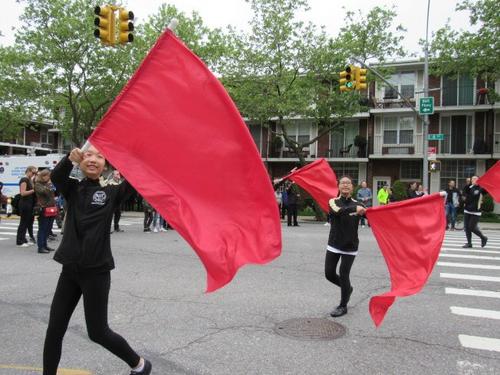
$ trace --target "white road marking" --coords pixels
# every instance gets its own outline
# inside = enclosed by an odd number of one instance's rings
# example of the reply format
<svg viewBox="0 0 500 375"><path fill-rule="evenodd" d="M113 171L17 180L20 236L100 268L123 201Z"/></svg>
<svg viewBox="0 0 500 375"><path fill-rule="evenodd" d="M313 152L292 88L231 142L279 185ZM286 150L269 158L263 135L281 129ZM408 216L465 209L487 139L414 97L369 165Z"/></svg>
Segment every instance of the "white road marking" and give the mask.
<svg viewBox="0 0 500 375"><path fill-rule="evenodd" d="M445 293L448 294L458 295L473 296L478 297L495 298L499 298L500 300L500 292L483 290L466 289L452 288L445 288Z"/></svg>
<svg viewBox="0 0 500 375"><path fill-rule="evenodd" d="M500 270L500 266L489 265L479 264L458 263L451 262L437 262L437 266L448 267L468 268L479 269L480 269Z"/></svg>
<svg viewBox="0 0 500 375"><path fill-rule="evenodd" d="M475 317L482 318L495 319L500 320L500 311L471 308L460 307L456 306L450 306L450 309L453 314L465 316Z"/></svg>
<svg viewBox="0 0 500 375"><path fill-rule="evenodd" d="M474 336L464 335L458 335L461 345L467 348L500 352L500 339L491 338Z"/></svg>
<svg viewBox="0 0 500 375"><path fill-rule="evenodd" d="M440 277L443 278L459 279L466 280L487 281L496 282L500 282L500 277L485 276L477 275L462 274L446 273L440 273Z"/></svg>

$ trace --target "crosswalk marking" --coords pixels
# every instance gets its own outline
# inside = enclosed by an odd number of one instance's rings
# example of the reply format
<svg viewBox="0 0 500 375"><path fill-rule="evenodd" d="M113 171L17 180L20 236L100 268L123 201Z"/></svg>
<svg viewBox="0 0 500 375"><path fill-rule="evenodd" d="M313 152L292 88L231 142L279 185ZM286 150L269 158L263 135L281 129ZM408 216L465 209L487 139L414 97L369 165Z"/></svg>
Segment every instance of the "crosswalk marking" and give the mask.
<svg viewBox="0 0 500 375"><path fill-rule="evenodd" d="M445 288L445 293L448 294L458 295L471 296L478 297L495 298L499 298L500 300L500 292L485 290L466 289L452 288Z"/></svg>
<svg viewBox="0 0 500 375"><path fill-rule="evenodd" d="M491 338L465 335L459 335L459 340L462 346L468 348L484 350L500 352L500 339Z"/></svg>
<svg viewBox="0 0 500 375"><path fill-rule="evenodd" d="M500 257L489 256L473 255L453 254L444 254L442 253L438 255L441 257L457 258L466 259L473 259L492 260L500 260Z"/></svg>
<svg viewBox="0 0 500 375"><path fill-rule="evenodd" d="M460 248L442 248L441 251L445 251L464 252L482 253L489 254L500 254L500 250L479 250L468 248L470 249L464 248L466 249Z"/></svg>
<svg viewBox="0 0 500 375"><path fill-rule="evenodd" d="M500 270L500 266L491 265L479 264L460 263L450 262L437 262L437 266L447 267L468 268L481 269Z"/></svg>
<svg viewBox="0 0 500 375"><path fill-rule="evenodd" d="M440 277L443 278L459 279L466 280L485 281L496 282L500 282L500 277L487 276L477 275L464 274L444 273L440 273Z"/></svg>
<svg viewBox="0 0 500 375"><path fill-rule="evenodd" d="M495 319L499 320L500 318L500 311L493 310L489 310L473 308L468 308L455 306L451 306L450 309L453 314L473 317L486 318L491 319Z"/></svg>

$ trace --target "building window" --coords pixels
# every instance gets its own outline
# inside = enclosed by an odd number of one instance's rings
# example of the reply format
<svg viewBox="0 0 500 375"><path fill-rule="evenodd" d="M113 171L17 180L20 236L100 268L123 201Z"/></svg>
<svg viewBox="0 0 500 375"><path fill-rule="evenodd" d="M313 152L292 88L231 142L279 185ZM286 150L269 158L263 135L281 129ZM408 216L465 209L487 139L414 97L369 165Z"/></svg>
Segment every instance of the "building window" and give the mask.
<svg viewBox="0 0 500 375"><path fill-rule="evenodd" d="M349 176L352 180L354 186L358 186L359 176L359 164L357 163L347 163L341 162L339 163L332 163L331 165L336 175L337 179L339 179L343 176Z"/></svg>
<svg viewBox="0 0 500 375"><path fill-rule="evenodd" d="M287 125L286 129L289 137L301 144L307 143L310 139L311 123L306 121L294 121Z"/></svg>
<svg viewBox="0 0 500 375"><path fill-rule="evenodd" d="M355 137L359 134L359 123L357 122L348 121L343 123L340 127L334 128L330 133L330 157L357 156L357 147L354 146L354 141ZM348 153L341 151L349 149Z"/></svg>
<svg viewBox="0 0 500 375"><path fill-rule="evenodd" d="M391 76L388 80L402 95L403 97L410 98L414 98L414 92L416 77L415 72L401 72ZM398 99L398 95L394 89L388 86L384 87L384 99Z"/></svg>
<svg viewBox="0 0 500 375"><path fill-rule="evenodd" d="M252 137L256 145L260 153L261 151L261 126L259 125L248 125L249 130Z"/></svg>
<svg viewBox="0 0 500 375"><path fill-rule="evenodd" d="M402 160L400 163L400 179L405 180L422 180L422 173L423 165L421 161L407 160Z"/></svg>
<svg viewBox="0 0 500 375"><path fill-rule="evenodd" d="M383 144L413 144L414 124L414 117L404 117L389 116L384 117L384 121Z"/></svg>
<svg viewBox="0 0 500 375"><path fill-rule="evenodd" d="M469 153L472 149L473 143L473 118L469 115L459 115L455 116L441 116L441 133L444 134L444 140L439 142L439 150L441 154L464 154Z"/></svg>
<svg viewBox="0 0 500 375"><path fill-rule="evenodd" d="M466 75L460 75L456 77L443 76L442 87L442 105L445 106L468 105L472 105L474 98L474 80L470 76Z"/></svg>
<svg viewBox="0 0 500 375"><path fill-rule="evenodd" d="M476 160L441 160L440 185L440 189L443 190L447 188L449 180L454 180L458 189L462 189L464 187L466 178L471 177L476 174Z"/></svg>

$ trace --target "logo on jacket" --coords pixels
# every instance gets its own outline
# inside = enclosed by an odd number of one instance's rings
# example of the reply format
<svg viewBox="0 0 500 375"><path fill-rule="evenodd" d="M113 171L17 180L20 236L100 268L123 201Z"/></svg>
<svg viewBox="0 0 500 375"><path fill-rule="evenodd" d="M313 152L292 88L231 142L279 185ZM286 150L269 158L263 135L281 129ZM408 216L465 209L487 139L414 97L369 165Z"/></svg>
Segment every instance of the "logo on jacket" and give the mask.
<svg viewBox="0 0 500 375"><path fill-rule="evenodd" d="M95 205L99 205L101 206L105 204L106 200L107 197L105 192L103 191L96 191L93 196L93 200L91 204Z"/></svg>

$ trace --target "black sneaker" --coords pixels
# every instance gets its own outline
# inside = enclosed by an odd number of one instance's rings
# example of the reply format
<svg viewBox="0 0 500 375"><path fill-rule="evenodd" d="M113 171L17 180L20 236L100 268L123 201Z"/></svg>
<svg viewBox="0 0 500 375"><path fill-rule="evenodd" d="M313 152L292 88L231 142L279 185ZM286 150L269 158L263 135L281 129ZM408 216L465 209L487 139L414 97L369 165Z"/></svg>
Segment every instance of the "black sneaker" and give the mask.
<svg viewBox="0 0 500 375"><path fill-rule="evenodd" d="M151 232L150 228L144 228L144 232Z"/></svg>
<svg viewBox="0 0 500 375"><path fill-rule="evenodd" d="M48 247L43 248L46 250L50 252L50 251L54 251L56 249L46 246Z"/></svg>
<svg viewBox="0 0 500 375"><path fill-rule="evenodd" d="M38 249L38 253L44 254L49 253L49 251L43 248L42 249Z"/></svg>
<svg viewBox="0 0 500 375"><path fill-rule="evenodd" d="M466 244L465 244L461 247L464 248L472 248L472 244L468 243Z"/></svg>
<svg viewBox="0 0 500 375"><path fill-rule="evenodd" d="M485 247L487 243L488 239L488 237L484 236L481 240L481 247Z"/></svg>
<svg viewBox="0 0 500 375"><path fill-rule="evenodd" d="M330 315L333 317L339 317L344 315L347 314L347 307L341 306L339 305L336 309L331 312Z"/></svg>
<svg viewBox="0 0 500 375"><path fill-rule="evenodd" d="M131 375L147 375L151 374L152 366L150 362L146 359L144 359L145 363L144 362L144 367L142 371L136 371L132 370L130 374Z"/></svg>

